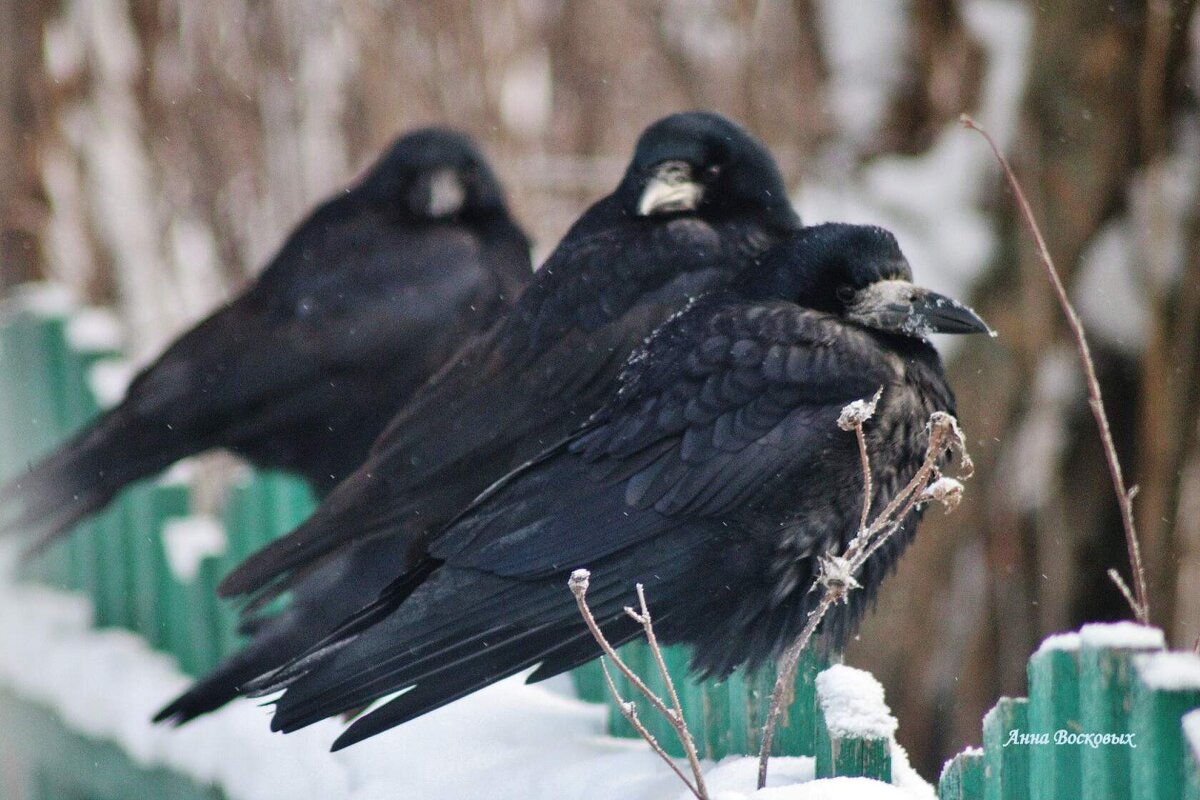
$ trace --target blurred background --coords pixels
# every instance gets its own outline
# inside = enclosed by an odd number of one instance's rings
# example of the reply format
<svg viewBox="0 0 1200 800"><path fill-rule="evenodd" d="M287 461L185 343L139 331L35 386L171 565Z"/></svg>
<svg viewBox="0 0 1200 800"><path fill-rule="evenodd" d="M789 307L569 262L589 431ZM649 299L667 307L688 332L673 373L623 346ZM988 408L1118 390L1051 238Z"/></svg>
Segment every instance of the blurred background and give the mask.
<svg viewBox="0 0 1200 800"><path fill-rule="evenodd" d="M1192 0L1057 0L1043 4L1004 0L629 0L589 4L564 0L290 2L282 0L0 0L0 291L33 279L62 281L82 299L119 308L130 352L143 360L251 277L312 203L354 178L395 134L419 124L449 123L478 138L509 190L542 258L581 210L616 184L640 128L671 111L705 107L732 116L766 141L778 158L806 223L832 219L882 224L895 230L921 281L973 303L1001 336L946 352L978 471L957 514L929 519L847 657L880 677L915 765L934 778L946 756L978 738L979 718L999 695L1024 692L1026 657L1043 634L1129 614L1104 571L1128 569L1120 522L1074 353L1025 230L983 140L957 125L963 111L989 128L1013 159L1091 336L1119 448L1136 500L1154 618L1176 648L1190 648L1200 635L1200 142L1200 30Z"/></svg>

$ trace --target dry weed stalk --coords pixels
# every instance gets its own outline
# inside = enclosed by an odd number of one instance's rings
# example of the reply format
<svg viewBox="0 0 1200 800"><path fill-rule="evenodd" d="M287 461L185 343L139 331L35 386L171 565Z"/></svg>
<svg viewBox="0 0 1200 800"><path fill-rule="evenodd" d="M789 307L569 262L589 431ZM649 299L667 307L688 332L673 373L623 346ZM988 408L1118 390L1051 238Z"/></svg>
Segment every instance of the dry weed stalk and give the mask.
<svg viewBox="0 0 1200 800"><path fill-rule="evenodd" d="M869 525L871 498L871 469L863 425L874 414L882 389L869 400L855 401L844 408L838 420L840 429L855 432L858 441L863 477L862 522L857 533L841 555L826 555L820 561L817 579L812 588L823 587L824 593L816 608L811 612L798 638L781 657L760 747L757 786L765 788L771 747L782 710L790 701L800 657L809 644L818 626L833 606L846 600L849 592L859 587L855 575L872 555L895 533L908 515L919 504L939 501L949 512L959 504L963 485L956 479L942 476L937 465L948 448L960 456L964 479L970 477L973 467L962 433L954 416L943 412L935 412L928 421L929 439L923 463L908 484L899 491Z"/></svg>
<svg viewBox="0 0 1200 800"><path fill-rule="evenodd" d="M1073 337L1084 369L1089 398L1089 404L1099 430L1107 463L1121 512L1134 587L1132 592L1114 569L1107 573L1124 595L1138 621L1144 625L1150 625L1150 611L1147 594L1146 581L1134 519L1132 503L1138 487L1127 489L1104 407L1101 390L1082 324L1070 301L1024 192L1007 159L1001 152L990 134L968 115L964 114L959 119L964 126L979 133L987 142L1000 165L1025 221L1034 239L1040 258Z"/></svg>
<svg viewBox="0 0 1200 800"><path fill-rule="evenodd" d="M657 641L642 584L636 584L640 612L625 606L625 613L642 626L657 667L665 683L671 703L670 709L620 657L604 635L585 600L591 573L585 569L577 569L571 574L568 584L587 627L603 652L632 685L645 696L653 708L667 720L684 749L692 774L692 781L688 778L639 719L635 702L622 698L602 657L601 665L608 689L625 719L687 786L697 800L709 800L698 753L694 740L686 724L681 703Z"/></svg>

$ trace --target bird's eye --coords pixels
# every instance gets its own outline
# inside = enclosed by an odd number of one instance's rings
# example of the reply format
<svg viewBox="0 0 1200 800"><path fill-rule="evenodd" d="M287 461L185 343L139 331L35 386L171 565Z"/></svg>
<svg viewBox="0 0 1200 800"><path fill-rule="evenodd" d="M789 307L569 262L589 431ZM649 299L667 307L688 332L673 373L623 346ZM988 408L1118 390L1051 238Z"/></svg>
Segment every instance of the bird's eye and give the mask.
<svg viewBox="0 0 1200 800"><path fill-rule="evenodd" d="M836 288L836 297L843 303L848 304L853 301L856 293L853 287L846 285Z"/></svg>
<svg viewBox="0 0 1200 800"><path fill-rule="evenodd" d="M711 164L705 169L705 173L707 177L711 179L717 177L721 171L721 166L718 164Z"/></svg>

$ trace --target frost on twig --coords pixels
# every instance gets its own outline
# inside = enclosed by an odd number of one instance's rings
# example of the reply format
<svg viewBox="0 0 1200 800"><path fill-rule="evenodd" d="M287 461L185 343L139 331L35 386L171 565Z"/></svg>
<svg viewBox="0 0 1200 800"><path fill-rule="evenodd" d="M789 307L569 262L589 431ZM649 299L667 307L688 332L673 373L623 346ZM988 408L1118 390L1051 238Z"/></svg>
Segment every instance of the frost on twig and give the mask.
<svg viewBox="0 0 1200 800"><path fill-rule="evenodd" d="M895 494L869 525L871 489L871 468L863 426L870 418L881 395L881 390L869 401L859 400L844 407L837 423L841 429L854 432L858 441L864 476L862 521L858 532L841 554L823 556L819 561L814 589L820 586L824 590L816 608L811 611L804 627L796 641L786 650L781 658L763 733L759 756L758 789L765 787L770 753L781 712L790 697L799 660L822 620L834 605L847 600L849 593L860 586L855 576L872 554L897 531L914 508L926 502L940 502L948 512L954 509L961 499L963 488L961 481L941 475L939 465L948 450L958 455L961 470L959 478L966 479L973 475L973 464L966 450L965 439L956 419L945 412L935 412L929 420L927 449L923 462L908 484Z"/></svg>
<svg viewBox="0 0 1200 800"><path fill-rule="evenodd" d="M709 800L697 749L693 738L684 718L682 706L657 640L642 584L635 585L640 607L636 611L629 606L624 609L626 614L641 625L657 668L666 686L671 704L669 708L622 659L605 637L587 603L586 597L591 575L587 569L577 569L570 576L568 584L587 627L605 655L637 691L643 695L654 709L666 719L684 749L692 775L691 781L638 718L636 704L622 697L603 658L601 664L607 686L622 715L660 758L670 767L698 800Z"/></svg>

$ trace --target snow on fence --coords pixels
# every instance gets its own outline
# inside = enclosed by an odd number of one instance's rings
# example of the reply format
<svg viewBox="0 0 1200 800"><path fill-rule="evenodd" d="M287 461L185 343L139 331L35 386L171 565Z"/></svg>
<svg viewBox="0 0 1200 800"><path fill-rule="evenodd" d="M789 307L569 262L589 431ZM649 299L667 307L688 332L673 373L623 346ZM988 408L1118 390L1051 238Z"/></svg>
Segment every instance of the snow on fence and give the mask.
<svg viewBox="0 0 1200 800"><path fill-rule="evenodd" d="M1200 655L1165 652L1162 631L1127 623L1082 626L1081 632L1049 637L1028 662L1029 698L1002 698L983 719L983 748L966 750L947 763L938 785L941 800L1066 800L1070 798L1111 798L1125 800L1180 800L1200 797L1200 723L1183 723L1184 713L1200 714Z"/></svg>
<svg viewBox="0 0 1200 800"><path fill-rule="evenodd" d="M54 587L84 593L93 603L95 625L132 630L157 649L173 656L186 674L202 675L239 644L235 611L217 600L214 590L221 576L252 551L301 522L315 502L303 483L280 475L256 475L232 490L218 521L192 513L188 483L174 470L158 481L144 482L124 491L105 512L82 524L84 529L52 546L26 569L25 576ZM115 323L96 309L78 310L56 291L40 288L13 299L0 324L0 480L16 474L120 397L133 370L120 357ZM699 682L687 675L687 650L672 646L663 652L703 758L717 760L729 755L756 755L775 674L770 668L751 675L736 673L723 682ZM774 753L791 755L825 753L817 759L817 777L864 776L890 782L892 737L831 728L816 699L816 677L829 661L809 653L799 669L794 699L775 741ZM576 671L574 680L581 699L610 704L609 733L626 738L637 737L606 693L598 662ZM637 641L621 649L624 657L659 692L664 688L645 644ZM665 720L647 719L647 725L673 755L683 755Z"/></svg>
<svg viewBox="0 0 1200 800"><path fill-rule="evenodd" d="M942 800L1042 800L1069 798L1132 798L1136 800L1200 800L1200 656L1163 653L1162 632L1125 623L1085 626L1080 632L1050 637L1029 660L1029 698L1002 698L983 721L983 748L966 750L946 764L937 789ZM216 601L214 589L221 575L253 550L310 514L314 501L303 483L279 475L256 475L233 489L219 521L192 514L188 486L169 475L131 488L85 527L92 528L57 543L27 569L29 578L87 595L94 604L96 625L131 629L156 648L174 656L184 672L197 676L238 645L235 611ZM50 291L19 296L0 323L0 478L12 476L119 396L130 369L120 361L111 323L100 312L76 311ZM815 755L815 777L865 777L891 783L895 722L873 677L808 654L800 669L794 701L775 743L778 753ZM753 675L736 674L722 682L698 682L686 675L687 652L681 648L666 648L664 654L702 758L757 753L763 716L774 678L772 669ZM576 689L583 699L610 704L609 731L617 736L636 736L607 695L597 663L575 672ZM657 691L662 689L644 643L624 647L623 656ZM667 751L678 747L664 720L645 720ZM49 787L36 800L79 794Z"/></svg>

